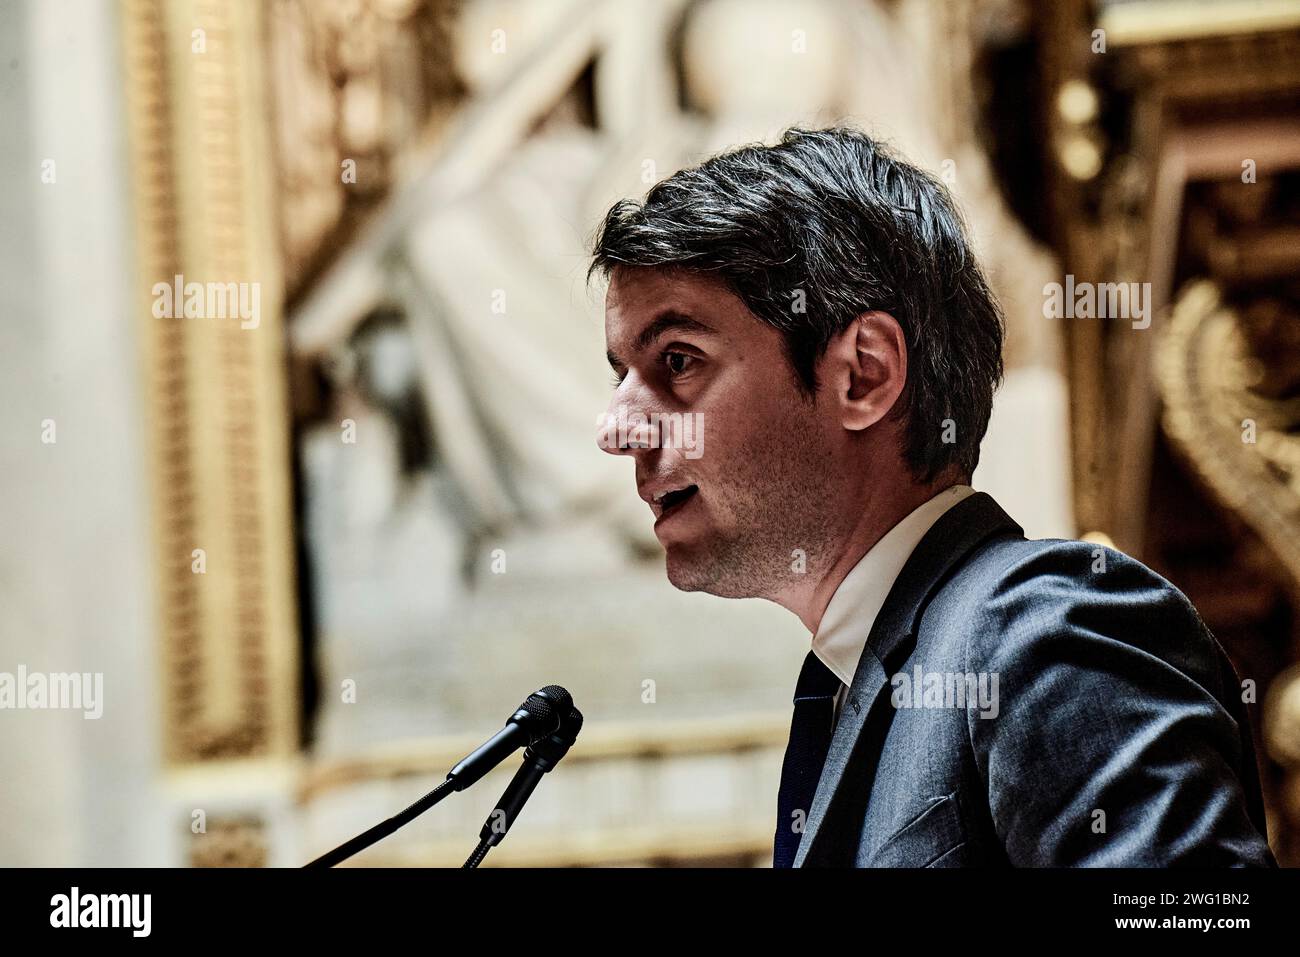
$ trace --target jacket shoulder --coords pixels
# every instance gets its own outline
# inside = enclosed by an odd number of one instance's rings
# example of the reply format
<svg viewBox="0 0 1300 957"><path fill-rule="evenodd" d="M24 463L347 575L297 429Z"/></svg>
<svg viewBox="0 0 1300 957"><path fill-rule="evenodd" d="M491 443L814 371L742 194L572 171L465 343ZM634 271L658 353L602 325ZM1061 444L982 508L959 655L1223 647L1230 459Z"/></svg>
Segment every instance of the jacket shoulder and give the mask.
<svg viewBox="0 0 1300 957"><path fill-rule="evenodd" d="M957 570L933 604L944 620L976 623L976 627L965 629L968 659L975 670L1021 654L1041 654L1049 650L1037 646L1067 636L1100 655L1108 644L1119 643L1128 651L1152 655L1183 671L1217 696L1223 693L1217 659L1217 643L1187 596L1172 583L1141 562L1117 550L1099 544L1074 540L1006 538L987 543Z"/></svg>
<svg viewBox="0 0 1300 957"><path fill-rule="evenodd" d="M984 545L956 570L927 608L928 625L962 646L966 673L988 673L999 694L988 721L967 712L967 730L974 763L986 789L990 818L1011 861L1039 865L1089 864L1134 866L1272 864L1250 732L1230 662L1186 596L1151 568L1117 551L1093 543L1059 540L1029 541L1007 537Z"/></svg>

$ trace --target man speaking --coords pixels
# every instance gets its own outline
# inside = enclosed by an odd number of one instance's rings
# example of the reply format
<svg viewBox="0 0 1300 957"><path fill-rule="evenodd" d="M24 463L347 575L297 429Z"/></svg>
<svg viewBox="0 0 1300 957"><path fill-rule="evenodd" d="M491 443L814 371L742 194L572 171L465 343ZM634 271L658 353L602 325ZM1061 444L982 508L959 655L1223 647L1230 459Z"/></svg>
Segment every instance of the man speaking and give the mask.
<svg viewBox="0 0 1300 957"><path fill-rule="evenodd" d="M607 416L632 425L601 446L634 459L637 491L651 509L672 585L725 597L770 599L798 615L813 637L797 681L791 733L782 770L774 851L775 866L1272 866L1251 736L1234 668L1183 593L1124 554L1073 541L1031 541L992 498L969 487L1002 369L1003 319L944 187L857 130L788 131L778 145L737 148L659 182L641 203L619 201L597 229L592 269L607 275L606 341L616 383ZM686 448L668 425L697 420L708 442Z"/></svg>

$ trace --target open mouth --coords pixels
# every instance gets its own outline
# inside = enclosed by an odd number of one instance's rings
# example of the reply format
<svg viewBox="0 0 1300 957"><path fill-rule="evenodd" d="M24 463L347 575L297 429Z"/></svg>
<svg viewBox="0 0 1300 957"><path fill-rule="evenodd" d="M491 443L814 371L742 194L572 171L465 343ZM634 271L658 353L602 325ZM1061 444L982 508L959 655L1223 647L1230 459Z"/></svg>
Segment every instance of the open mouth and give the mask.
<svg viewBox="0 0 1300 957"><path fill-rule="evenodd" d="M664 494L658 501L660 521L679 509L698 492L698 486L690 485L685 488Z"/></svg>

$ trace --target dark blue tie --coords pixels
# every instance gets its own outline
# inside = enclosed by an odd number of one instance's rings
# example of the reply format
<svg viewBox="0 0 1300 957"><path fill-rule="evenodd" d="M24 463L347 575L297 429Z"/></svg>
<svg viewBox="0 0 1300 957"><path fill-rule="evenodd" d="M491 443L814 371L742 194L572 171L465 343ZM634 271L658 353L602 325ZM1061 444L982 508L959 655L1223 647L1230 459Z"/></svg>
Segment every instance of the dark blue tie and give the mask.
<svg viewBox="0 0 1300 957"><path fill-rule="evenodd" d="M790 736L783 764L778 799L778 817L774 845L774 868L792 868L833 734L834 716L834 696L842 686L840 680L810 651L804 662L796 686Z"/></svg>

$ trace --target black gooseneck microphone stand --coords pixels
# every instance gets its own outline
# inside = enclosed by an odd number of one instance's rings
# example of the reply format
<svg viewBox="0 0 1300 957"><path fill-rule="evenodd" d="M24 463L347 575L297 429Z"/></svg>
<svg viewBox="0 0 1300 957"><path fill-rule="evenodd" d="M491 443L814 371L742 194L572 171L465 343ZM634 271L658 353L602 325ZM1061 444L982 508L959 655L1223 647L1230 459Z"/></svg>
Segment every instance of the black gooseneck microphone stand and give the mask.
<svg viewBox="0 0 1300 957"><path fill-rule="evenodd" d="M446 797L450 792L467 789L518 747L531 747L560 732L566 715L573 709L570 694L560 686L548 686L529 696L511 717L504 728L453 768L442 783L402 811L305 865L305 869L329 868L383 839Z"/></svg>
<svg viewBox="0 0 1300 957"><path fill-rule="evenodd" d="M526 749L523 763L485 823L480 833L480 842L462 867L468 869L477 868L491 848L503 840L506 832L517 817L544 774L553 769L566 754L575 741L584 721L581 713L574 706L562 721L559 730Z"/></svg>

